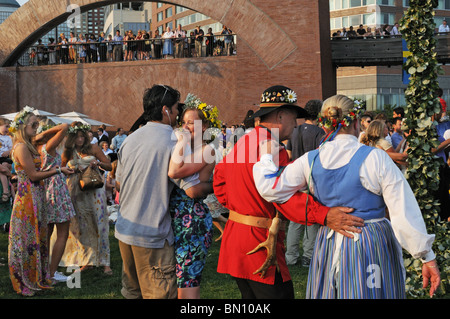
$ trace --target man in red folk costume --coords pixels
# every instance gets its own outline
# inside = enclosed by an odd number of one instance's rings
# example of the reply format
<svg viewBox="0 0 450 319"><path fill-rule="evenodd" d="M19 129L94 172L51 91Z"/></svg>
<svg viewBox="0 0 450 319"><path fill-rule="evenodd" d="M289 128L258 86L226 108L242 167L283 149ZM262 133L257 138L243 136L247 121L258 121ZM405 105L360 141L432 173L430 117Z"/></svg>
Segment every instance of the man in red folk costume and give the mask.
<svg viewBox="0 0 450 319"><path fill-rule="evenodd" d="M316 223L327 226L347 237L354 237L348 232L361 232L356 227L364 226L362 219L347 214L353 210L347 207L326 207L315 201L309 194L297 192L290 200L283 204L269 203L260 196L255 186L252 173L253 165L260 159L260 145L263 141L273 139L280 142L288 140L297 124L297 118L307 117L307 112L297 104L297 97L294 91L284 86L273 86L264 91L261 97L260 109L253 115L260 118L260 124L253 130L239 139L232 149L215 168L214 179L214 192L220 203L231 211L223 234L217 272L231 275L236 281L243 299L280 299L294 298L293 285L284 255L285 224L287 219L298 223L311 225ZM281 146L278 158L280 170L289 163L288 152Z"/></svg>

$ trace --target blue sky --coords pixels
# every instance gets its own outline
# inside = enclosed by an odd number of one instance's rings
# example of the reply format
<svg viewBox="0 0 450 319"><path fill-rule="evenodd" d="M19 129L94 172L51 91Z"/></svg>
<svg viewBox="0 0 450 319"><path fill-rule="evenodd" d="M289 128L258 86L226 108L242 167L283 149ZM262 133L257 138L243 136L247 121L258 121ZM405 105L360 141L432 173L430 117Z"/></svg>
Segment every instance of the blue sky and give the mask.
<svg viewBox="0 0 450 319"><path fill-rule="evenodd" d="M21 5L22 5L27 2L29 1L27 0L15 0Z"/></svg>

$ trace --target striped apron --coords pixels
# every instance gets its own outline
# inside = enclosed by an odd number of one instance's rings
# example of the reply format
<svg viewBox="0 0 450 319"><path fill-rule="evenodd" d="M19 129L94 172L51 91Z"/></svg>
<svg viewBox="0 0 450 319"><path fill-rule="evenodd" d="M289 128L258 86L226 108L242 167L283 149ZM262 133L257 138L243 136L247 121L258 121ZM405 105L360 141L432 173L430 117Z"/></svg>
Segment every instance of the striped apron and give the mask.
<svg viewBox="0 0 450 319"><path fill-rule="evenodd" d="M311 262L309 272L306 297L312 299L392 299L405 298L405 271L403 265L402 250L394 234L391 224L385 217L385 206L383 198L365 189L360 182L359 169L364 160L373 148L362 145L358 150L348 164L338 169L327 170L321 165L317 150L309 153L309 162L312 167L312 177L314 184L314 194L321 203L329 207L342 206L351 207L356 210L351 214L365 219L365 227L361 227L362 233L354 233L354 238L348 238L324 226L319 229Z"/></svg>

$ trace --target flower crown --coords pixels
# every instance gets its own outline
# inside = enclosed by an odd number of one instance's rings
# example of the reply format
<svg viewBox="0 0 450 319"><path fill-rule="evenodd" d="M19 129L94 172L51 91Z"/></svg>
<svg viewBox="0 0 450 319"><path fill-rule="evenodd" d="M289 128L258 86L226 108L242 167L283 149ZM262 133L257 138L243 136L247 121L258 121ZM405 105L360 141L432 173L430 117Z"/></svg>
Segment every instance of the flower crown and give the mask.
<svg viewBox="0 0 450 319"><path fill-rule="evenodd" d="M273 91L275 92L267 92L269 91L264 92L261 96L261 102L264 103L295 103L297 100L297 95L293 90L287 89L280 92Z"/></svg>
<svg viewBox="0 0 450 319"><path fill-rule="evenodd" d="M218 119L219 115L219 112L216 106L207 105L206 103L202 102L199 98L194 95L190 93L189 92L186 98L185 103L185 104L187 108L196 108L202 111L204 116L209 123L210 123L210 127L214 127L219 128L222 126L222 122Z"/></svg>
<svg viewBox="0 0 450 319"><path fill-rule="evenodd" d="M22 111L20 111L13 121L10 124L10 126L9 131L14 134L17 130L21 124L25 124L25 120L24 122L26 116L31 113L34 113L35 109L31 107L27 106L25 106Z"/></svg>
<svg viewBox="0 0 450 319"><path fill-rule="evenodd" d="M334 130L338 128L338 126L342 127L346 127L350 125L353 121L361 116L365 111L365 103L358 100L354 100L354 107L347 115L343 117L343 119L339 121L335 118L332 119L328 117L323 115L318 119L319 125L324 127L328 129L332 129ZM338 113L343 111L335 107Z"/></svg>
<svg viewBox="0 0 450 319"><path fill-rule="evenodd" d="M37 131L38 134L44 132L53 127L54 127L54 126L50 124L46 124L44 125L40 125Z"/></svg>
<svg viewBox="0 0 450 319"><path fill-rule="evenodd" d="M86 132L91 130L91 126L87 124L82 124L80 125L74 126L70 126L68 130L69 135L70 134L74 134L78 132L79 131Z"/></svg>

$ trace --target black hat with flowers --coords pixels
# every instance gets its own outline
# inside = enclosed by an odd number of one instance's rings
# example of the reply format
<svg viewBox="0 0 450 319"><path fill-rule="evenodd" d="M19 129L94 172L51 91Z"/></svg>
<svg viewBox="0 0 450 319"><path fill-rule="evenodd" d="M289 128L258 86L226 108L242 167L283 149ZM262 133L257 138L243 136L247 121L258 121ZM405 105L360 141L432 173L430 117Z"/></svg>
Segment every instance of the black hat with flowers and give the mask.
<svg viewBox="0 0 450 319"><path fill-rule="evenodd" d="M269 88L264 91L261 96L260 103L260 109L252 115L255 117L260 117L269 113L275 110L282 108L292 109L297 111L297 118L303 118L308 117L308 112L301 107L297 103L297 96L295 92L286 86L277 85Z"/></svg>

